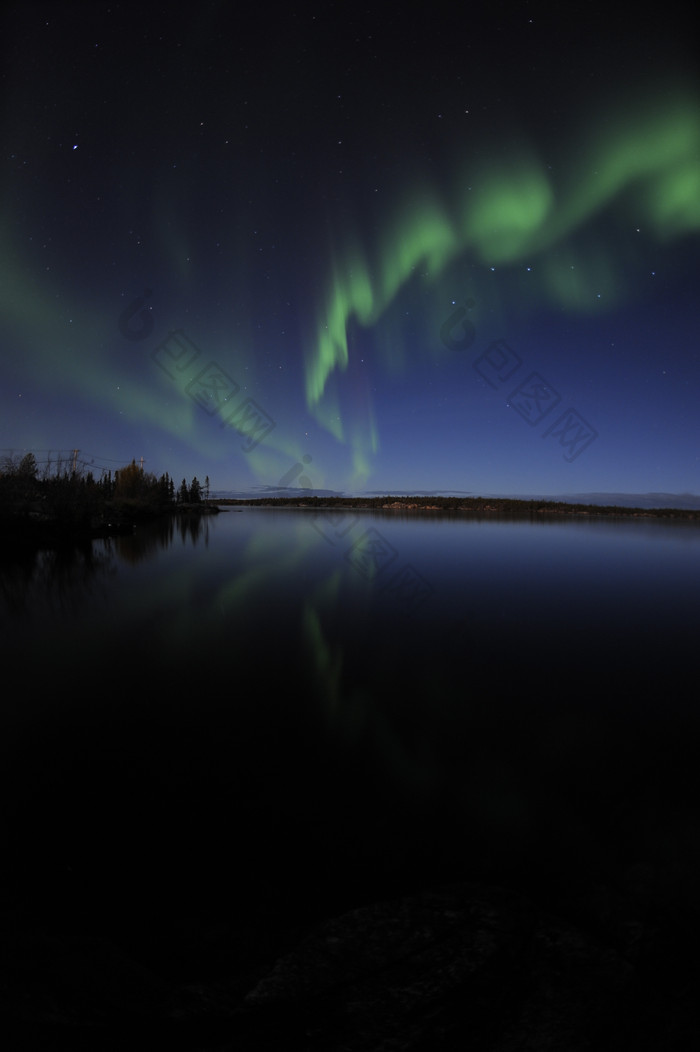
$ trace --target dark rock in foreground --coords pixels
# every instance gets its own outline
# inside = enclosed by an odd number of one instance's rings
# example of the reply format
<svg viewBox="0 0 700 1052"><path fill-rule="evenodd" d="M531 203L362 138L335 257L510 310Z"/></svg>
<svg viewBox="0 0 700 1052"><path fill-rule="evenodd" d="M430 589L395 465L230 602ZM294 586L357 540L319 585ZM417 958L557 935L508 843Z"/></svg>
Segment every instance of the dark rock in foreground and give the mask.
<svg viewBox="0 0 700 1052"><path fill-rule="evenodd" d="M688 1049L700 1035L689 995L659 983L645 971L644 954L635 950L625 954L541 909L514 892L473 884L461 884L357 908L290 939L289 933L263 951L247 950L241 937L238 964L222 977L182 986L167 981L100 940L17 936L4 941L0 982L3 1029L16 1048L181 1048L223 1050L283 1049L334 1052L434 1052L462 1047L478 1052L514 1052L524 1050Z"/></svg>

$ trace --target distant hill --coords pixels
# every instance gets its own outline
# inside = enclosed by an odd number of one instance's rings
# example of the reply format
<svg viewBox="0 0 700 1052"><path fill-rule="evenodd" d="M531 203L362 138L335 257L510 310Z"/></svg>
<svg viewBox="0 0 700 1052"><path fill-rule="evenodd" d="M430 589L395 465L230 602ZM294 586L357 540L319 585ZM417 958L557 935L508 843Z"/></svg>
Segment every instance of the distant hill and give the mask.
<svg viewBox="0 0 700 1052"><path fill-rule="evenodd" d="M256 500L263 498L275 498L296 497L302 500L305 496L328 497L344 497L353 495L345 492L327 489L303 489L299 487L288 487L262 486L252 490L241 491L237 490L211 490L210 495L210 500L223 499Z"/></svg>

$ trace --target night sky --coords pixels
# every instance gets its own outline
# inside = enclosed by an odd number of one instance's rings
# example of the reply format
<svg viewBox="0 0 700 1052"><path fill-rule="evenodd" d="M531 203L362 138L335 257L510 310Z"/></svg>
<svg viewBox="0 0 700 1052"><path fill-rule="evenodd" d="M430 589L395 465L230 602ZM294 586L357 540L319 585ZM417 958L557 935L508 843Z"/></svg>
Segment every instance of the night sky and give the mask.
<svg viewBox="0 0 700 1052"><path fill-rule="evenodd" d="M653 15L582 4L238 5L202 1L177 12L169 4L6 4L0 17L2 61L0 196L0 456L34 451L39 463L74 457L96 475L142 457L146 471L210 480L213 492L260 493L286 484L321 492L542 494L700 492L700 335L698 321L700 202L700 95L690 5L659 4Z"/></svg>

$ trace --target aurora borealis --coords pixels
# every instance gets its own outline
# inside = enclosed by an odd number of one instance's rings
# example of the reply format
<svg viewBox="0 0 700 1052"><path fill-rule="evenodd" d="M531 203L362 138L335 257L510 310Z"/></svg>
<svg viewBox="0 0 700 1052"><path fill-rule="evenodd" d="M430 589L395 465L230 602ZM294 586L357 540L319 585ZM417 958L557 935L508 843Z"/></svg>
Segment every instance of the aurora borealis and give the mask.
<svg viewBox="0 0 700 1052"><path fill-rule="evenodd" d="M556 495L590 491L698 493L700 363L696 291L700 226L700 97L690 15L670 6L655 20L598 14L592 6L574 5L559 13L525 2L455 19L453 7L416 5L369 13L349 5L250 11L237 22L224 3L204 3L177 15L166 8L100 3L92 5L10 5L2 15L4 60L0 218L1 451L36 450L39 462L80 449L80 461L96 473L138 457L156 474L210 476L213 490L254 493L289 485L324 492L453 492Z"/></svg>

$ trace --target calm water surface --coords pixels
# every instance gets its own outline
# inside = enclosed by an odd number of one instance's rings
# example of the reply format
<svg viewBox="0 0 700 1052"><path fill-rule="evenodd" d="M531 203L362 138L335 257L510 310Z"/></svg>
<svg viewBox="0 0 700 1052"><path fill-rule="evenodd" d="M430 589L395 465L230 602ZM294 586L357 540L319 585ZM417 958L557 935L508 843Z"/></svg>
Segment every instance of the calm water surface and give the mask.
<svg viewBox="0 0 700 1052"><path fill-rule="evenodd" d="M2 710L3 788L11 859L6 880L52 914L86 926L135 924L144 932L175 915L198 923L213 915L310 916L445 879L493 879L551 899L589 878L621 883L641 869L657 874L673 852L678 873L686 873L680 846L700 830L696 806L698 596L700 592L700 529L693 524L639 520L469 520L437 513L351 513L247 508L201 519L160 524L71 553L6 554L0 572L6 680Z"/></svg>

